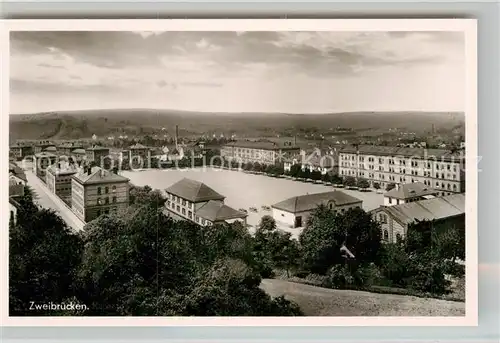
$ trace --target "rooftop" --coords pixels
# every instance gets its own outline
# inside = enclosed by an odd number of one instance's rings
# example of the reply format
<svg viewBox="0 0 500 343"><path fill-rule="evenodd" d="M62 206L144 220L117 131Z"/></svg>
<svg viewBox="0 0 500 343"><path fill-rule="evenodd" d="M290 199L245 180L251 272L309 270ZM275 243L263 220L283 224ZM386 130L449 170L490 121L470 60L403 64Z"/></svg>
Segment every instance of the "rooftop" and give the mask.
<svg viewBox="0 0 500 343"><path fill-rule="evenodd" d="M296 146L292 145L279 144L271 141L264 140L256 141L244 140L232 142L226 144L225 146L234 147L246 148L255 149L271 150L296 149L300 149Z"/></svg>
<svg viewBox="0 0 500 343"><path fill-rule="evenodd" d="M183 179L174 184L165 190L166 192L172 194L189 201L194 203L207 201L214 200L224 200L225 197L203 183L191 179L183 178Z"/></svg>
<svg viewBox="0 0 500 343"><path fill-rule="evenodd" d="M332 201L337 206L359 203L363 201L340 191L334 191L304 195L293 197L272 205L272 207L281 210L288 212L295 213L314 210L314 209L323 204L325 205Z"/></svg>
<svg viewBox="0 0 500 343"><path fill-rule="evenodd" d="M42 152L35 154L36 159L37 158L50 157L55 157L53 158L58 157L54 154L46 151L42 151Z"/></svg>
<svg viewBox="0 0 500 343"><path fill-rule="evenodd" d="M432 199L424 200L408 203L386 207L382 207L383 210L395 218L399 222L406 225L412 223L417 220L419 221L426 220L437 220L446 218L465 214L465 194L461 193L442 197L437 197Z"/></svg>
<svg viewBox="0 0 500 343"><path fill-rule="evenodd" d="M48 146L48 147L44 149L44 151L51 152L56 152L57 150L58 149L54 146Z"/></svg>
<svg viewBox="0 0 500 343"><path fill-rule="evenodd" d="M59 145L60 148L82 148L83 146L84 145L80 143L70 142L66 142Z"/></svg>
<svg viewBox="0 0 500 343"><path fill-rule="evenodd" d="M104 150L108 151L110 150L109 148L96 145L93 145L93 146L86 149L86 150L97 151L104 151Z"/></svg>
<svg viewBox="0 0 500 343"><path fill-rule="evenodd" d="M236 210L226 205L219 201L215 201L211 200L198 209L195 214L198 216L213 222L228 220L230 219L243 218L247 217L247 214Z"/></svg>
<svg viewBox="0 0 500 343"><path fill-rule="evenodd" d="M81 148L80 148L73 150L72 153L77 154L86 154L86 153L85 149Z"/></svg>
<svg viewBox="0 0 500 343"><path fill-rule="evenodd" d="M435 195L439 192L427 186L420 182L410 183L402 184L398 189L394 188L385 194L386 197L390 197L398 199L409 199L417 197L421 197L427 195Z"/></svg>
<svg viewBox="0 0 500 343"><path fill-rule="evenodd" d="M24 186L23 184L19 184L15 179L11 178L9 178L9 197L16 197L23 196L24 194Z"/></svg>
<svg viewBox="0 0 500 343"><path fill-rule="evenodd" d="M78 171L72 178L82 184L90 184L111 183L127 182L130 180L127 178L119 175L106 170L99 167L93 167L90 172L83 170Z"/></svg>
<svg viewBox="0 0 500 343"><path fill-rule="evenodd" d="M144 149L148 149L149 148L141 144L137 143L133 145L128 148L132 150Z"/></svg>
<svg viewBox="0 0 500 343"><path fill-rule="evenodd" d="M73 174L77 172L78 172L78 168L73 164L72 164L65 162L59 162L59 163L49 166L46 171L51 173L52 174L56 175L57 173L58 175L65 174Z"/></svg>
<svg viewBox="0 0 500 343"><path fill-rule="evenodd" d="M357 149L356 146L348 146L339 150L340 153L356 154L358 150L360 154L379 156L397 156L421 158L425 157L430 158L434 157L440 159L457 159L460 157L460 153L445 149L436 149L414 148L403 147L387 146L364 145L360 145Z"/></svg>
<svg viewBox="0 0 500 343"><path fill-rule="evenodd" d="M11 173L20 179L26 182L27 182L27 178L25 173L23 169L14 163L9 163L9 173Z"/></svg>

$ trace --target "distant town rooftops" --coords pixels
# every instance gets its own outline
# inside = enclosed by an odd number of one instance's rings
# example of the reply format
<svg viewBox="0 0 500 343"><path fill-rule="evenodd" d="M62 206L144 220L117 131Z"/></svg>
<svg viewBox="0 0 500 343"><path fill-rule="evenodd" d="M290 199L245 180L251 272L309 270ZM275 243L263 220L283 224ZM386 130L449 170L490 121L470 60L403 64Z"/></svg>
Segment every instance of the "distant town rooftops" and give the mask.
<svg viewBox="0 0 500 343"><path fill-rule="evenodd" d="M408 183L400 185L398 189L395 188L386 193L384 196L399 199L407 199L429 195L435 195L439 193L439 192L424 184L420 182L415 182L413 183Z"/></svg>
<svg viewBox="0 0 500 343"><path fill-rule="evenodd" d="M41 152L34 155L36 156L34 157L39 158L48 158L55 157L53 158L57 157L56 155L50 152L44 151Z"/></svg>
<svg viewBox="0 0 500 343"><path fill-rule="evenodd" d="M460 152L452 152L451 150L443 149L408 148L407 147L387 146L365 145L360 145L357 147L352 145L340 149L340 153L356 154L358 152L365 155L397 156L421 158L425 157L429 158L433 157L443 159L453 159L457 160L460 156Z"/></svg>
<svg viewBox="0 0 500 343"><path fill-rule="evenodd" d="M431 220L437 220L446 218L465 214L465 194L463 193L441 197L396 205L388 207L384 206L378 209L386 212L392 216L400 223L404 225L410 224L416 221Z"/></svg>
<svg viewBox="0 0 500 343"><path fill-rule="evenodd" d="M304 212L313 210L320 205L325 205L332 201L337 206L339 206L360 203L363 201L343 192L335 190L335 191L296 196L272 205L272 207L281 210L292 213Z"/></svg>
<svg viewBox="0 0 500 343"><path fill-rule="evenodd" d="M214 222L247 217L247 214L236 210L226 205L219 201L210 200L196 211L196 215L200 217L208 220Z"/></svg>
<svg viewBox="0 0 500 343"><path fill-rule="evenodd" d="M137 143L129 147L130 150L138 150L147 149L149 148L141 144Z"/></svg>
<svg viewBox="0 0 500 343"><path fill-rule="evenodd" d="M84 154L82 155L86 154L86 153L85 149L81 148L79 148L71 151L73 152L71 153L76 154Z"/></svg>
<svg viewBox="0 0 500 343"><path fill-rule="evenodd" d="M35 146L39 147L43 147L52 146L55 144L49 141L40 141L36 143L35 142Z"/></svg>
<svg viewBox="0 0 500 343"><path fill-rule="evenodd" d="M130 180L127 178L119 175L106 170L99 167L92 167L94 168L83 169L79 170L76 174L73 175L73 179L77 181L82 184L91 184L110 183L114 183L127 182Z"/></svg>
<svg viewBox="0 0 500 343"><path fill-rule="evenodd" d="M268 150L285 150L289 149L291 150L300 149L296 146L290 141L289 144L283 143L277 143L272 141L266 140L253 141L247 140L239 140L241 141L230 142L225 145L227 146L241 148L257 149Z"/></svg>
<svg viewBox="0 0 500 343"><path fill-rule="evenodd" d="M183 178L183 179L174 184L165 190L166 192L174 195L194 203L207 201L214 200L223 200L226 198L205 184L191 179Z"/></svg>
<svg viewBox="0 0 500 343"><path fill-rule="evenodd" d="M78 143L74 142L66 142L59 145L60 148L83 148L83 144Z"/></svg>
<svg viewBox="0 0 500 343"><path fill-rule="evenodd" d="M94 145L90 147L85 150L94 151L107 151L111 150L107 147L104 147L96 145Z"/></svg>

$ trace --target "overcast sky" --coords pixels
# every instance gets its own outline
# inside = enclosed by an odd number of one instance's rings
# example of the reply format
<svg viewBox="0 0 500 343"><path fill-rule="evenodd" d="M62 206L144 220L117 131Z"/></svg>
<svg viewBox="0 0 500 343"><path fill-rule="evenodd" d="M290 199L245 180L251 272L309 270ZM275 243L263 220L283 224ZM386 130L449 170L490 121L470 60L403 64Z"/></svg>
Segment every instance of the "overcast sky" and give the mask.
<svg viewBox="0 0 500 343"><path fill-rule="evenodd" d="M430 33L384 32L175 32L153 33L145 32L11 32L11 50L10 99L11 113L28 113L45 111L111 108L158 108L203 111L244 112L280 112L309 113L347 111L388 111L411 110L438 111L464 111L465 86L464 37L463 33L441 32Z"/></svg>

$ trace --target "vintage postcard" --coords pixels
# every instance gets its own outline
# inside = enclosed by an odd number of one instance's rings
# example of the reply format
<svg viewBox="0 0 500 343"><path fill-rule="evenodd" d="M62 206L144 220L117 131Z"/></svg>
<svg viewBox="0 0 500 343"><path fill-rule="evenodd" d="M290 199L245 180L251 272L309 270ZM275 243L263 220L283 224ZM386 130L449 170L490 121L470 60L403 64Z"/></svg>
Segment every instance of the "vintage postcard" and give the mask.
<svg viewBox="0 0 500 343"><path fill-rule="evenodd" d="M4 322L10 325L322 325L477 325L477 167L476 20L451 19L343 20L4 20L2 35L2 136L9 154L8 183L2 207L5 211L2 234Z"/></svg>

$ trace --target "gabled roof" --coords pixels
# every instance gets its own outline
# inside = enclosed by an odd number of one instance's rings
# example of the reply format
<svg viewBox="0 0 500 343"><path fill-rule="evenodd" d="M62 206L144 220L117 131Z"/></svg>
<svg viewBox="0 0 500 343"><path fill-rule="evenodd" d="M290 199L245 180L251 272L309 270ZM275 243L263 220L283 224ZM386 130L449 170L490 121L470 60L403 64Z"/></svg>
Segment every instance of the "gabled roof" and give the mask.
<svg viewBox="0 0 500 343"><path fill-rule="evenodd" d="M212 222L215 222L239 218L243 218L247 217L247 214L236 210L226 205L219 201L215 201L211 200L205 204L194 213L200 217L208 220Z"/></svg>
<svg viewBox="0 0 500 343"><path fill-rule="evenodd" d="M77 154L86 154L86 153L85 149L81 148L80 148L73 150L72 153Z"/></svg>
<svg viewBox="0 0 500 343"><path fill-rule="evenodd" d="M23 184L19 184L17 181L11 178L9 178L9 197L16 197L23 196L24 194L24 186Z"/></svg>
<svg viewBox="0 0 500 343"><path fill-rule="evenodd" d="M165 190L167 192L194 203L207 201L212 200L221 200L225 199L225 197L203 183L191 179L183 178L183 179L174 184Z"/></svg>
<svg viewBox="0 0 500 343"><path fill-rule="evenodd" d="M86 149L87 150L95 151L110 150L109 148L95 145Z"/></svg>
<svg viewBox="0 0 500 343"><path fill-rule="evenodd" d="M27 178L25 173L24 170L14 163L9 163L9 172L11 173L20 179L26 182L27 182Z"/></svg>
<svg viewBox="0 0 500 343"><path fill-rule="evenodd" d="M129 147L129 149L133 150L136 149L147 149L149 148L141 144L137 143L136 144Z"/></svg>
<svg viewBox="0 0 500 343"><path fill-rule="evenodd" d="M73 175L73 179L77 181L82 184L91 184L128 182L129 180L128 178L121 176L106 170L99 167L92 167L90 174L82 170Z"/></svg>
<svg viewBox="0 0 500 343"><path fill-rule="evenodd" d="M48 146L48 147L44 149L44 151L51 152L56 152L57 150L58 149L54 146Z"/></svg>
<svg viewBox="0 0 500 343"><path fill-rule="evenodd" d="M400 223L407 225L417 220L419 221L426 220L437 220L465 214L465 194L461 193L442 197L437 197L432 199L424 200L386 207L381 207L380 209L387 213Z"/></svg>
<svg viewBox="0 0 500 343"><path fill-rule="evenodd" d="M340 191L335 190L335 191L311 194L293 197L272 205L272 207L281 210L292 213L295 213L313 210L322 204L326 204L332 201L337 206L359 203L363 201Z"/></svg>
<svg viewBox="0 0 500 343"><path fill-rule="evenodd" d="M439 193L439 192L424 184L420 182L410 183L402 184L398 189L394 188L385 194L386 197L390 197L398 199L409 199L417 197L421 197L427 195L435 195Z"/></svg>

